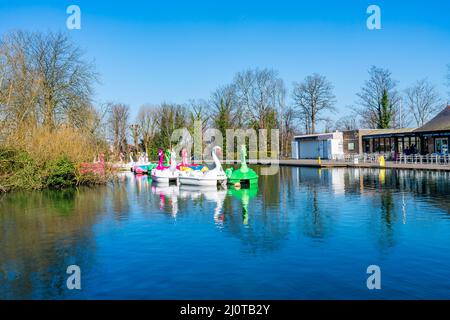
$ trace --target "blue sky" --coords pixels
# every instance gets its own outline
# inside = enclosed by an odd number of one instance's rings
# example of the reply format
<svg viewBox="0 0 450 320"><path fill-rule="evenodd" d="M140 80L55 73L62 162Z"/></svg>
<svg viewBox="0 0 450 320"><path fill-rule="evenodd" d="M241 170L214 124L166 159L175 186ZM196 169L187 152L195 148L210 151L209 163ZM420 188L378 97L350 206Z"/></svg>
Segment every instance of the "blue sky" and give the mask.
<svg viewBox="0 0 450 320"><path fill-rule="evenodd" d="M163 101L183 103L190 99L207 99L214 89L231 81L236 72L255 67L276 69L290 89L293 81L300 81L307 75L318 71L334 83L339 114L331 117L335 119L349 112L345 107L356 103L356 95L367 76L367 71L371 65L389 68L402 89L419 79L427 78L437 86L443 97L446 93L444 78L446 67L450 62L450 1L435 0L421 1L382 1L374 0L320 1L234 1L195 0L189 1L102 1L86 0L10 1L0 0L0 35L12 29L67 31L83 49L89 59L94 59L102 82L96 87L96 102L119 101L129 104L135 112L143 103L159 103ZM382 11L382 30L369 31L366 27L366 9L371 4L379 5ZM73 4L79 5L82 13L82 30L66 30L66 8Z"/></svg>

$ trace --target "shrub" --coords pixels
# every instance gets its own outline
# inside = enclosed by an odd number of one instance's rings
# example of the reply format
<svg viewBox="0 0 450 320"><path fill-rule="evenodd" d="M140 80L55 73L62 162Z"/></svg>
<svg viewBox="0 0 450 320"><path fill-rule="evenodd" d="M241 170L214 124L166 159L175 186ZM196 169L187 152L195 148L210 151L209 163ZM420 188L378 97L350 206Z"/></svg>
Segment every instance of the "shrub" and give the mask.
<svg viewBox="0 0 450 320"><path fill-rule="evenodd" d="M47 166L47 171L48 173L45 180L45 186L49 188L58 189L66 188L74 186L77 184L76 171L75 165L65 156L59 157L59 159L49 162Z"/></svg>
<svg viewBox="0 0 450 320"><path fill-rule="evenodd" d="M29 153L25 152L25 151L2 147L0 150L0 191L7 191L18 188L25 189L40 189L42 186L42 180L39 172L39 168Z"/></svg>

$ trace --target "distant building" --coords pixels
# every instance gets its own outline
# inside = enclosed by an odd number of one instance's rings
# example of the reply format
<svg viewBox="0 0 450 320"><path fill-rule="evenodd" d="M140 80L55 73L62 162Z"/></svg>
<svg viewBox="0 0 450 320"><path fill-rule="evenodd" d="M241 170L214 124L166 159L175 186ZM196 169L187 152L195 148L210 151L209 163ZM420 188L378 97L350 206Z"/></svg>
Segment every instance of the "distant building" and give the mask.
<svg viewBox="0 0 450 320"><path fill-rule="evenodd" d="M448 149L450 137L450 104L441 112L434 118L421 127L415 130L414 133L418 135L421 140L421 149L423 154L431 153L448 154Z"/></svg>
<svg viewBox="0 0 450 320"><path fill-rule="evenodd" d="M448 147L450 139L450 106L448 106L434 118L420 128L386 129L361 129L339 132L319 134L295 136L292 145L292 158L297 159L308 159L320 157L324 159L335 159L345 155L368 154L373 153L390 154L394 156L400 154L448 154Z"/></svg>
<svg viewBox="0 0 450 320"><path fill-rule="evenodd" d="M364 129L362 133L363 153L382 153L405 154L448 154L448 146L450 135L450 106L448 106L435 117L420 128L412 129L381 129L368 131Z"/></svg>
<svg viewBox="0 0 450 320"><path fill-rule="evenodd" d="M292 157L295 159L316 159L319 157L323 159L335 159L344 157L343 144L343 136L342 132L335 132L333 133L312 134L295 136L292 142Z"/></svg>

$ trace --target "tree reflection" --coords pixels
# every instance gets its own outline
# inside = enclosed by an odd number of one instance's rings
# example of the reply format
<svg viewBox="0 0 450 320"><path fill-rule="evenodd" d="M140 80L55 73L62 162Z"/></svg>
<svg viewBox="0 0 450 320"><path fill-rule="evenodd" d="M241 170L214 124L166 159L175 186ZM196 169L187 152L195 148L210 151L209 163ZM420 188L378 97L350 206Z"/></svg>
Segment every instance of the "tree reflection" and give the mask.
<svg viewBox="0 0 450 320"><path fill-rule="evenodd" d="M93 240L92 227L96 220L98 214L104 211L104 204L102 200L107 192L107 187L96 187L86 192L79 190L23 192L4 195L0 202L0 244L0 298L4 299L13 298L40 298L61 297L66 294L65 285L66 269L68 265L75 263L82 267L90 265L95 245Z"/></svg>

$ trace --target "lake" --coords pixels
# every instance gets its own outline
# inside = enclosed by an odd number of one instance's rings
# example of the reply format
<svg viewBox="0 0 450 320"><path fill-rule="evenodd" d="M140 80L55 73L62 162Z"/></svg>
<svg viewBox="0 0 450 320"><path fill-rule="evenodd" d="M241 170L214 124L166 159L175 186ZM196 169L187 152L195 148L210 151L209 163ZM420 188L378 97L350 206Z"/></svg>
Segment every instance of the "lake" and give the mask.
<svg viewBox="0 0 450 320"><path fill-rule="evenodd" d="M117 181L106 186L59 191L19 192L0 195L0 299L450 299L450 173L439 172L341 168L328 169L281 167L278 175L260 177L258 188L243 190L220 190L170 186L154 186L148 177L122 173ZM78 265L81 270L81 290L69 290L66 285L68 265ZM369 290L366 284L369 265L378 265L381 270L381 290Z"/></svg>

